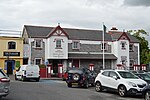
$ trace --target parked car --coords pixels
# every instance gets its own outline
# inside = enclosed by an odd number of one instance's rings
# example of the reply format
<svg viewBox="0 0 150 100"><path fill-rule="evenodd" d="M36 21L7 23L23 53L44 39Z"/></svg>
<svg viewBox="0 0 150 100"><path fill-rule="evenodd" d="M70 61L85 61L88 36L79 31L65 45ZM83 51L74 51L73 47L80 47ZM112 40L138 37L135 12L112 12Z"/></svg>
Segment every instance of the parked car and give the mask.
<svg viewBox="0 0 150 100"><path fill-rule="evenodd" d="M16 69L15 80L20 80L25 81L31 79L35 79L37 81L41 80L40 79L40 70L38 65L21 65L18 69L17 71Z"/></svg>
<svg viewBox="0 0 150 100"><path fill-rule="evenodd" d="M149 75L146 73L135 73L135 75L136 75L140 78L147 82L149 85L150 83L150 75Z"/></svg>
<svg viewBox="0 0 150 100"><path fill-rule="evenodd" d="M94 86L95 74L94 76L93 72L88 69L84 68L73 68L68 71L68 76L66 82L68 87L72 87L72 85L78 85L86 88L90 87L89 86L90 83L93 87Z"/></svg>
<svg viewBox="0 0 150 100"><path fill-rule="evenodd" d="M97 92L101 91L105 88L106 89L110 89L115 91L118 92L119 95L122 96L122 97L127 95L128 94L138 94L138 93L142 94L142 92L143 88L148 84L145 81L139 78L132 73L126 70L101 70L101 71L97 76L95 80L95 89Z"/></svg>
<svg viewBox="0 0 150 100"><path fill-rule="evenodd" d="M147 85L143 90L143 94L144 100L150 100L150 85Z"/></svg>
<svg viewBox="0 0 150 100"><path fill-rule="evenodd" d="M6 74L1 68L0 71L0 98L4 97L8 95L10 90L10 80L8 76Z"/></svg>

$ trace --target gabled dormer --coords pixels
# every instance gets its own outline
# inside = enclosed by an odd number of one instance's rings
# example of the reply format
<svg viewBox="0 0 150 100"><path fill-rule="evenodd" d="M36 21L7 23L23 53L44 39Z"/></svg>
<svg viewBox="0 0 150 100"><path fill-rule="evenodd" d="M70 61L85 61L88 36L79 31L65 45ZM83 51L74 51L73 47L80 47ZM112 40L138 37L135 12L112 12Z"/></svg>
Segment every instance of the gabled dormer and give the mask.
<svg viewBox="0 0 150 100"><path fill-rule="evenodd" d="M69 35L58 25L57 27L53 28L49 34L48 33L47 38L51 37L52 36L67 36L65 37L69 38Z"/></svg>
<svg viewBox="0 0 150 100"><path fill-rule="evenodd" d="M130 39L124 31L122 34L118 39L118 41L121 40L126 40L130 41Z"/></svg>

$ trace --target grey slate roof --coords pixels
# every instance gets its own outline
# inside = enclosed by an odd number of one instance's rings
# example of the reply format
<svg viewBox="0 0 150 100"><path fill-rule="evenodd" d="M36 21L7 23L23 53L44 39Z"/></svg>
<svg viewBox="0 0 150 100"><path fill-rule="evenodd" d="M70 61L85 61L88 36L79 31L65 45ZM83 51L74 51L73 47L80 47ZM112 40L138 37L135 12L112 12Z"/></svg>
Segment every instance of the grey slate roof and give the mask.
<svg viewBox="0 0 150 100"><path fill-rule="evenodd" d="M82 40L97 40L102 41L102 31L100 30L93 30L79 29L63 28L62 29L69 35L69 39ZM34 38L41 37L46 38L48 35L55 27L50 27L34 26L28 26L26 25L24 26L27 32L29 37ZM112 40L110 35L109 34L105 34L105 41L110 41Z"/></svg>
<svg viewBox="0 0 150 100"><path fill-rule="evenodd" d="M128 33L127 32L127 36L130 38L130 42L134 42L139 43L139 40L133 36Z"/></svg>
<svg viewBox="0 0 150 100"><path fill-rule="evenodd" d="M28 26L26 25L24 26L27 32L29 37L33 38L40 37L45 37L50 33L53 28L52 27L48 27L36 26Z"/></svg>
<svg viewBox="0 0 150 100"><path fill-rule="evenodd" d="M69 39L76 40L91 40L102 41L102 30L95 30L81 29L77 29L65 28L61 28L69 35ZM25 28L27 32L29 37L34 38L47 38L48 35L53 31L55 27L51 27L37 26L24 25ZM122 32L113 32L112 31L113 35L107 34L105 34L105 41L111 41L116 40L121 36ZM128 37L130 38L131 42L139 42L135 37L127 33Z"/></svg>
<svg viewBox="0 0 150 100"><path fill-rule="evenodd" d="M123 34L123 32L115 31L110 31L111 37L112 35L112 40L118 40L121 35ZM135 36L129 35L131 34L126 32L127 36L130 38L130 42L137 42L138 44L139 40L134 37Z"/></svg>
<svg viewBox="0 0 150 100"><path fill-rule="evenodd" d="M68 34L70 38L71 39L86 40L90 40L88 39L93 40L98 40L102 41L102 38L103 34L102 36L103 32L100 30L93 30L79 29L75 29L63 28L66 33L68 33ZM105 41L111 41L112 40L110 35L108 34L103 35L105 36Z"/></svg>
<svg viewBox="0 0 150 100"><path fill-rule="evenodd" d="M69 59L103 59L103 54L75 54L71 53L73 54L69 53L68 56ZM105 54L105 59L111 59L116 60L117 58L115 55L111 54Z"/></svg>

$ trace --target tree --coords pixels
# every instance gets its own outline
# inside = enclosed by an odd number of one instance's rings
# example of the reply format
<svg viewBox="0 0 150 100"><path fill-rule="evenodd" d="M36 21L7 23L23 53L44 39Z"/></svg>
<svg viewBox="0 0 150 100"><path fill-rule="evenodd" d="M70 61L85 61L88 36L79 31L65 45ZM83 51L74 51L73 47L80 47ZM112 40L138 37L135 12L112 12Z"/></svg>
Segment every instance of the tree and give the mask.
<svg viewBox="0 0 150 100"><path fill-rule="evenodd" d="M148 64L150 61L150 51L148 42L145 38L145 36L148 36L149 35L145 30L141 29L139 30L129 30L128 32L133 34L130 35L132 35L139 40L140 44L140 60L141 62L139 63L144 64Z"/></svg>

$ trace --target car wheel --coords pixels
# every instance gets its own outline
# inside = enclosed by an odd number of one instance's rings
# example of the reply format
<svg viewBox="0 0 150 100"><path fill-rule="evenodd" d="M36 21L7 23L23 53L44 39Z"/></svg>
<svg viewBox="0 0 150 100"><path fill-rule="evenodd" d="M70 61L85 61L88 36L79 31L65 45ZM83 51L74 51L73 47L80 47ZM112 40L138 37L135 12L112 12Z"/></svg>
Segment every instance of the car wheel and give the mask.
<svg viewBox="0 0 150 100"><path fill-rule="evenodd" d="M15 74L15 80L18 80L17 76Z"/></svg>
<svg viewBox="0 0 150 100"><path fill-rule="evenodd" d="M126 96L127 91L125 86L121 85L123 86L119 86L118 91L119 95L122 97Z"/></svg>
<svg viewBox="0 0 150 100"><path fill-rule="evenodd" d="M144 99L146 100L150 100L150 91L146 91L145 96L144 94Z"/></svg>
<svg viewBox="0 0 150 100"><path fill-rule="evenodd" d="M72 84L70 83L67 84L68 87L72 87Z"/></svg>
<svg viewBox="0 0 150 100"><path fill-rule="evenodd" d="M25 81L25 77L23 75L21 78L22 81Z"/></svg>
<svg viewBox="0 0 150 100"><path fill-rule="evenodd" d="M102 91L102 86L100 82L96 82L95 86L95 90L98 92Z"/></svg>
<svg viewBox="0 0 150 100"><path fill-rule="evenodd" d="M94 87L95 86L94 83L91 83L91 86Z"/></svg>
<svg viewBox="0 0 150 100"><path fill-rule="evenodd" d="M88 88L89 86L89 84L87 80L84 85L85 88Z"/></svg>

